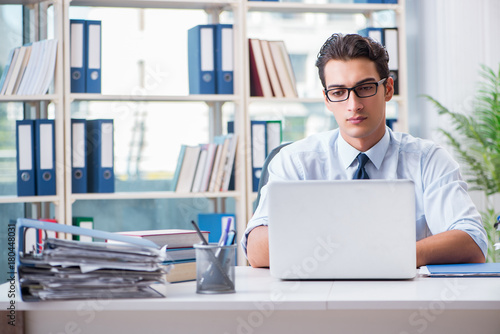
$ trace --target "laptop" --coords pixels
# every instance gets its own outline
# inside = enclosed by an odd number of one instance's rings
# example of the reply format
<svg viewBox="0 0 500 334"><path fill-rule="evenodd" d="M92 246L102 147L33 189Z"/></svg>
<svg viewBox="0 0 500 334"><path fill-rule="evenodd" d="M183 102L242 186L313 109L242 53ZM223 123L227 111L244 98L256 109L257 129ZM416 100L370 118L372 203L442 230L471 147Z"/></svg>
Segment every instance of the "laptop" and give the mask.
<svg viewBox="0 0 500 334"><path fill-rule="evenodd" d="M269 236L270 270L272 276L284 279L410 279L416 276L416 244L415 199L413 182L408 180L339 180L337 181L298 181L270 183L268 189L269 211Z"/></svg>

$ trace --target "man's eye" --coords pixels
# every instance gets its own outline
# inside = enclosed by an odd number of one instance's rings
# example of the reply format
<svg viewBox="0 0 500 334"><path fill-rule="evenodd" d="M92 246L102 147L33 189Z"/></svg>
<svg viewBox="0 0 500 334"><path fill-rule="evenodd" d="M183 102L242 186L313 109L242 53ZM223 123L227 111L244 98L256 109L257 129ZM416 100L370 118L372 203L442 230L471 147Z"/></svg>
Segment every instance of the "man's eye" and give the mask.
<svg viewBox="0 0 500 334"><path fill-rule="evenodd" d="M341 96L345 94L345 90L332 90L334 91L330 91L330 95L334 96L336 97Z"/></svg>

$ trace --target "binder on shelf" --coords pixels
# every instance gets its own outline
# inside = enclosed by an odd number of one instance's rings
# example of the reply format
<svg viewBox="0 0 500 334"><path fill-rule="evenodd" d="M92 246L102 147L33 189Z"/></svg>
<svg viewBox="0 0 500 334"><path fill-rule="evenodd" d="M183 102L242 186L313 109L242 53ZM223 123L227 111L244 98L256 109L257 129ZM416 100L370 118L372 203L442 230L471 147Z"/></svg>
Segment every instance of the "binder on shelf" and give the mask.
<svg viewBox="0 0 500 334"><path fill-rule="evenodd" d="M399 52L398 29L396 28L384 28L384 44L386 48L387 52L389 56L389 67L390 75L394 81L394 94L397 95L399 94L399 81L398 77L399 73Z"/></svg>
<svg viewBox="0 0 500 334"><path fill-rule="evenodd" d="M88 193L110 193L114 192L114 161L113 125L113 119L98 119L96 120L87 120L86 124L87 128L86 134L87 136L87 163Z"/></svg>
<svg viewBox="0 0 500 334"><path fill-rule="evenodd" d="M216 94L216 87L214 51L215 25L208 24L206 25L198 25L188 30L188 63L189 85L189 90L190 94Z"/></svg>
<svg viewBox="0 0 500 334"><path fill-rule="evenodd" d="M266 123L266 157L269 155L272 150L280 145L282 141L282 124L280 120L268 120Z"/></svg>
<svg viewBox="0 0 500 334"><path fill-rule="evenodd" d="M54 120L42 119L37 119L35 122L35 129L36 161L35 165L36 175L36 195L56 195L56 179L55 156L55 124Z"/></svg>
<svg viewBox="0 0 500 334"><path fill-rule="evenodd" d="M85 32L86 44L86 49L87 53L85 59L85 68L86 76L85 81L86 93L101 93L101 21L91 20L87 20L85 23L86 34Z"/></svg>
<svg viewBox="0 0 500 334"><path fill-rule="evenodd" d="M88 180L87 175L86 134L86 119L71 119L71 150L72 172L72 193L87 193L87 182Z"/></svg>
<svg viewBox="0 0 500 334"><path fill-rule="evenodd" d="M71 93L86 93L86 87L85 83L86 75L85 67L86 61L86 33L85 20L75 20L73 18L70 22L70 65L71 87Z"/></svg>
<svg viewBox="0 0 500 334"><path fill-rule="evenodd" d="M358 32L358 34L364 37L369 37L371 38L377 42L383 45L385 45L384 38L384 30L383 28L371 27L366 27Z"/></svg>
<svg viewBox="0 0 500 334"><path fill-rule="evenodd" d="M17 156L16 160L17 166L17 190L18 196L32 196L36 195L35 152L35 141L34 120L18 120L16 123L16 142Z"/></svg>
<svg viewBox="0 0 500 334"><path fill-rule="evenodd" d="M258 186L266 156L267 140L266 141L267 133L266 135L267 121L257 121L253 120L251 123L251 146L252 160L252 191L258 191Z"/></svg>
<svg viewBox="0 0 500 334"><path fill-rule="evenodd" d="M72 220L72 225L75 226L82 228L90 229L94 229L94 222L92 217L73 217ZM82 235L73 235L73 240L75 240L87 242L92 242L93 240L94 239L90 236Z"/></svg>
<svg viewBox="0 0 500 334"><path fill-rule="evenodd" d="M234 84L233 75L234 71L233 48L233 26L230 24L217 24L215 27L215 39L216 81L216 94L234 94Z"/></svg>

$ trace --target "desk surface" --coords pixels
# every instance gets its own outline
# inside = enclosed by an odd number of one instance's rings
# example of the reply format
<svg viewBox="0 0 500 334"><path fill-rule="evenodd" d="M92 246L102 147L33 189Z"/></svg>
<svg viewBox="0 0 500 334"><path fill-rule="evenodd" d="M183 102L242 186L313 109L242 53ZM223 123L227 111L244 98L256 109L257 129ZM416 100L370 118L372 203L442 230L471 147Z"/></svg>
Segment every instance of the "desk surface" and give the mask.
<svg viewBox="0 0 500 334"><path fill-rule="evenodd" d="M475 310L479 309L500 310L500 278L467 277L433 278L418 276L412 280L381 280L369 281L365 280L327 281L284 281L270 277L269 270L246 267L236 267L236 293L228 294L201 295L196 293L195 282L174 283L166 286L166 298L148 299L121 299L107 300L103 309L116 311L125 310L256 310L256 303L272 303L276 310L304 310L371 309L375 310L392 309L413 309L428 306L431 302L442 301L448 309ZM82 307L82 300L76 301L40 302L35 303L17 302L17 310L75 310ZM7 304L7 284L2 284L0 292L0 308Z"/></svg>
<svg viewBox="0 0 500 334"><path fill-rule="evenodd" d="M238 267L236 271L236 294L202 295L195 293L195 282L176 283L165 286L167 298L147 299L85 300L50 302L16 302L16 311L25 311L26 334L65 333L69 331L75 333L107 334L114 332L123 334L148 333L253 333L337 333L364 334L411 333L441 334L445 333L466 334L481 332L481 334L498 334L500 327L500 278L438 278L418 277L412 280L382 281L283 281L270 277L269 270ZM0 287L0 308L8 307L7 285L3 283Z"/></svg>

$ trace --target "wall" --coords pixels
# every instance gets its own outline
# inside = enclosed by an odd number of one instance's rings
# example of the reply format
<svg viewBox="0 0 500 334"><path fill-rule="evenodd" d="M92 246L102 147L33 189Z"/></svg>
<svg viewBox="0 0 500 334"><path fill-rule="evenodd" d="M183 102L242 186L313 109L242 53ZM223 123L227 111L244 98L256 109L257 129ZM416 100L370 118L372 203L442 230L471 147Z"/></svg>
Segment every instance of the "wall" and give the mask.
<svg viewBox="0 0 500 334"><path fill-rule="evenodd" d="M449 129L449 124L445 117L440 117L432 106L420 95L427 94L433 97L452 110L471 114L471 106L479 79L480 64L484 64L498 72L500 63L500 46L498 35L500 28L500 1L494 0L407 0L407 25L408 43L410 132L415 135L433 140L444 146L444 138L437 133L436 128L441 127ZM479 194L472 194L474 200L481 209L484 199ZM498 207L500 212L500 202L496 201Z"/></svg>

